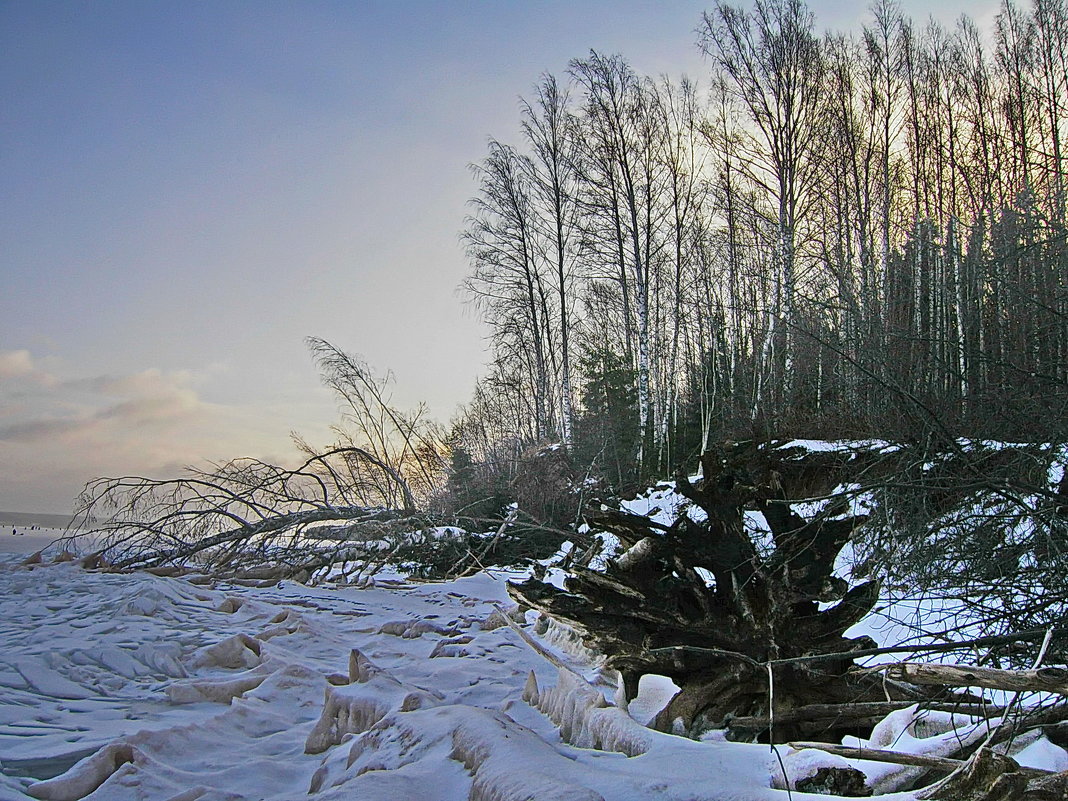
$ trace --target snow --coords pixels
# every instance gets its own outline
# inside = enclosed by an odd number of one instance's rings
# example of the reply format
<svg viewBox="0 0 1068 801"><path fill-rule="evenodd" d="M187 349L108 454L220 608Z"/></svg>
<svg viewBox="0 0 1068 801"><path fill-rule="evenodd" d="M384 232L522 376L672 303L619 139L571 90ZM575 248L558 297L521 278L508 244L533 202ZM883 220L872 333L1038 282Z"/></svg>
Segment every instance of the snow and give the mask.
<svg viewBox="0 0 1068 801"><path fill-rule="evenodd" d="M483 574L443 584L398 582L370 587L310 587L287 581L275 587L202 586L180 579L87 571L74 562L20 566L20 557L5 556L0 568L0 800L193 801L312 798L421 799L748 799L773 798L764 747L720 742L695 742L651 731L610 701L617 695L612 672L603 672L566 627L531 618L522 624L567 669L562 670L525 644L498 610L512 608L502 580Z"/></svg>
<svg viewBox="0 0 1068 801"><path fill-rule="evenodd" d="M787 748L728 742L717 731L696 742L645 728L677 689L666 677L644 676L630 705L621 705L617 677L571 628L531 613L518 616L506 593L505 574L480 574L446 583L417 583L382 573L358 586L307 586L289 581L265 589L141 575L92 572L71 561L23 567L17 555L0 556L0 801L39 799L79 801L279 801L291 799L397 801L519 801L523 799L710 801L790 800L786 788L820 767L849 765L863 771L872 787L896 798L916 769ZM892 713L863 745L937 755L950 754L961 741L985 737L989 722L910 709ZM1018 737L1009 752L1022 763L1051 770L1068 770L1068 753L1041 736ZM630 504L632 510L670 516L684 502L665 483ZM513 628L517 624L552 657L552 661L529 647ZM881 640L889 635L869 621L866 626ZM797 801L816 797L791 790Z"/></svg>

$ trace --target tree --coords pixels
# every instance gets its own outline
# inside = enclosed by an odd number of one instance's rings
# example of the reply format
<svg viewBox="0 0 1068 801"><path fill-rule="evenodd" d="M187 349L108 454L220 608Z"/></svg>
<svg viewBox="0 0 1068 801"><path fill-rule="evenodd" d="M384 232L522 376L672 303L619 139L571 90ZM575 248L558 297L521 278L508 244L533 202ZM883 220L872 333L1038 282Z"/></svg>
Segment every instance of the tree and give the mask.
<svg viewBox="0 0 1068 801"><path fill-rule="evenodd" d="M550 313L546 275L536 240L535 220L536 212L532 195L530 161L513 148L491 141L489 156L475 169L480 179L480 194L473 202L476 211L470 218L463 238L475 269L463 285L480 306L500 348L513 348L516 355L527 362L526 371L532 384L531 396L534 403L535 439L541 440L549 436L551 430L548 337Z"/></svg>
<svg viewBox="0 0 1068 801"><path fill-rule="evenodd" d="M793 375L791 341L797 290L797 250L813 178L813 156L818 140L823 61L818 40L813 33L813 18L801 0L757 0L752 14L719 1L713 12L704 14L700 30L702 49L724 73L734 97L746 110L757 134L750 139L750 159L746 162L752 180L766 191L774 209L777 233L775 256L776 304L770 324L779 330L770 330L766 343L768 356L779 340L779 371L787 398Z"/></svg>
<svg viewBox="0 0 1068 801"><path fill-rule="evenodd" d="M637 456L640 469L648 455L647 444L652 427L650 293L652 252L660 219L652 204L659 194L653 185L652 148L653 129L648 123L647 97L636 74L623 58L591 52L588 59L572 61L570 71L585 91L587 136L584 179L591 190L586 194L588 245L597 249L598 256L613 266L620 290L626 327L626 353L636 355L637 403L640 444ZM632 307L635 323L631 325Z"/></svg>
<svg viewBox="0 0 1068 801"><path fill-rule="evenodd" d="M817 495L860 466L861 456L779 449L774 443L726 443L714 447L702 457L703 479L694 487L683 473L676 474L676 487L692 504L670 526L619 510L587 514L592 529L610 532L621 542L621 552L602 573L578 564L571 568L563 590L535 579L508 586L514 599L575 626L587 644L607 656L607 665L620 671L628 698L635 696L640 676L652 672L670 677L681 689L655 718L656 729L696 735L711 728L730 727L734 716L780 716L789 720L776 729L780 739L816 734L831 738L856 729L856 720L791 720L792 710L814 704L907 698L909 691L866 674L848 673L854 653L874 646L869 638L847 639L842 633L871 610L879 596L878 582L868 581L853 587L831 574L836 556L865 519L847 514L845 498L834 498L807 520L788 499ZM757 511L766 519L771 541L759 541L746 526L746 512Z"/></svg>
<svg viewBox="0 0 1068 801"><path fill-rule="evenodd" d="M444 478L445 452L438 428L426 419L423 407L410 414L393 407L388 394L389 378L377 379L366 363L319 338L307 340L326 384L334 391L342 410L342 422L333 428L338 442L319 451L298 438L296 442L307 458L296 467L284 467L253 459L237 459L204 469L190 468L183 478L161 479L133 476L94 479L79 497L77 514L97 550L93 560L122 569L196 569L222 576L277 580L288 576L310 581L329 572L332 566L355 562L364 565L387 556L378 543L389 539L400 545L412 530L422 528L427 520L420 509Z"/></svg>
<svg viewBox="0 0 1068 801"><path fill-rule="evenodd" d="M584 356L581 366L585 379L582 391L582 412L576 421L574 460L577 465L589 466L596 474L606 477L612 486L622 489L632 486L639 477L637 457L640 446L633 369L621 356L606 348L589 352Z"/></svg>
<svg viewBox="0 0 1068 801"><path fill-rule="evenodd" d="M533 153L529 164L535 203L540 212L536 226L540 234L545 259L553 266L556 295L557 347L550 352L559 352L560 434L565 444L571 442L574 417L571 356L573 346L572 323L578 267L578 172L579 144L576 131L577 123L569 108L569 94L552 75L544 77L537 88L533 104L524 102L522 106L522 128Z"/></svg>

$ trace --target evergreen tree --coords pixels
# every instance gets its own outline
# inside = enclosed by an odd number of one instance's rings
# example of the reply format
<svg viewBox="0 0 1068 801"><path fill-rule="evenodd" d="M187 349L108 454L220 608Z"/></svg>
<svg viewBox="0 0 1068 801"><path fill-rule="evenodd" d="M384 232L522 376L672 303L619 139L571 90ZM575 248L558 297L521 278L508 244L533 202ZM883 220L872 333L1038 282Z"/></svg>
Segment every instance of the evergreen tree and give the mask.
<svg viewBox="0 0 1068 801"><path fill-rule="evenodd" d="M596 473L621 490L632 486L639 477L638 453L640 445L636 386L637 378L635 369L620 355L606 348L595 348L587 351L580 360L580 368L583 379L581 395L582 412L576 421L573 453L575 465L588 465Z"/></svg>

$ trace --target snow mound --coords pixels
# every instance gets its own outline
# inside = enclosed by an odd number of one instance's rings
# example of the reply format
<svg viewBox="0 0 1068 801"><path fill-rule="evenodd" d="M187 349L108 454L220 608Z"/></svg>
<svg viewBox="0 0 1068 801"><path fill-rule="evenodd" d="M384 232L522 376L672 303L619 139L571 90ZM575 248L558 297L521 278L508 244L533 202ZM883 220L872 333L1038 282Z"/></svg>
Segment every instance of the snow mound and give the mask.
<svg viewBox="0 0 1068 801"><path fill-rule="evenodd" d="M421 637L424 633L430 633L448 636L460 635L460 629L452 627L446 627L429 620L421 619L411 620L391 621L383 624L378 628L378 633L389 634L407 639L413 639Z"/></svg>
<svg viewBox="0 0 1068 801"><path fill-rule="evenodd" d="M233 678L221 679L197 679L181 682L176 682L166 687L165 691L171 704L191 704L200 702L229 703L233 698L242 696L247 692L260 686L269 675L257 669L253 669Z"/></svg>
<svg viewBox="0 0 1068 801"><path fill-rule="evenodd" d="M130 763L145 763L145 755L129 743L113 743L78 763L75 767L59 778L40 782L30 787L27 792L31 797L45 801L78 801L93 792L122 767Z"/></svg>
<svg viewBox="0 0 1068 801"><path fill-rule="evenodd" d="M541 711L560 727L560 733L564 741L583 748L591 748L622 753L630 758L647 752L651 748L652 732L638 723L619 707L611 706L601 693L590 685L587 681L570 670L560 668L556 686L542 690L528 680L523 697Z"/></svg>
<svg viewBox="0 0 1068 801"><path fill-rule="evenodd" d="M450 756L463 764L474 776L468 801L524 801L534 798L544 801L606 801L602 795L583 785L580 771L533 732L500 713L494 714L478 710L468 710L452 734L453 749Z"/></svg>
<svg viewBox="0 0 1068 801"><path fill-rule="evenodd" d="M318 754L341 742L345 735L364 732L392 711L409 711L439 704L442 699L440 695L403 683L376 666L359 651L353 648L350 656L349 677L351 685L327 687L322 715L305 742L305 754Z"/></svg>
<svg viewBox="0 0 1068 801"><path fill-rule="evenodd" d="M234 669L241 668L254 668L262 662L262 644L256 639L246 634L242 633L228 638L220 642L202 649L195 654L192 660L192 667L197 668L213 667Z"/></svg>

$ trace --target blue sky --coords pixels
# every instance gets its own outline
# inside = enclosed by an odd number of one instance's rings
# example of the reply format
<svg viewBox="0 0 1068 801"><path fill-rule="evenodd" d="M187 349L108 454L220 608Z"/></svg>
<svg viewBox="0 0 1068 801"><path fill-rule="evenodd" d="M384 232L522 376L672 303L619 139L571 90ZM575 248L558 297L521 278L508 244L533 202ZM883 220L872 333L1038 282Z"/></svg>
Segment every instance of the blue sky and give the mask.
<svg viewBox="0 0 1068 801"><path fill-rule="evenodd" d="M467 398L484 361L483 330L455 292L467 269L457 237L475 187L467 166L483 157L488 138L518 139L517 102L546 70L562 75L569 59L594 50L623 53L641 73L706 76L693 34L706 3L677 0L357 2L54 2L0 1L0 510L67 512L80 485L95 475L174 472L186 464L241 455L286 459L291 429L324 443L336 412L303 345L304 336L321 336L395 374L400 405L426 400L443 421ZM865 17L857 3L826 1L812 3L819 28L849 28ZM963 9L990 15L994 2L904 5L918 18L932 11L948 22Z"/></svg>

